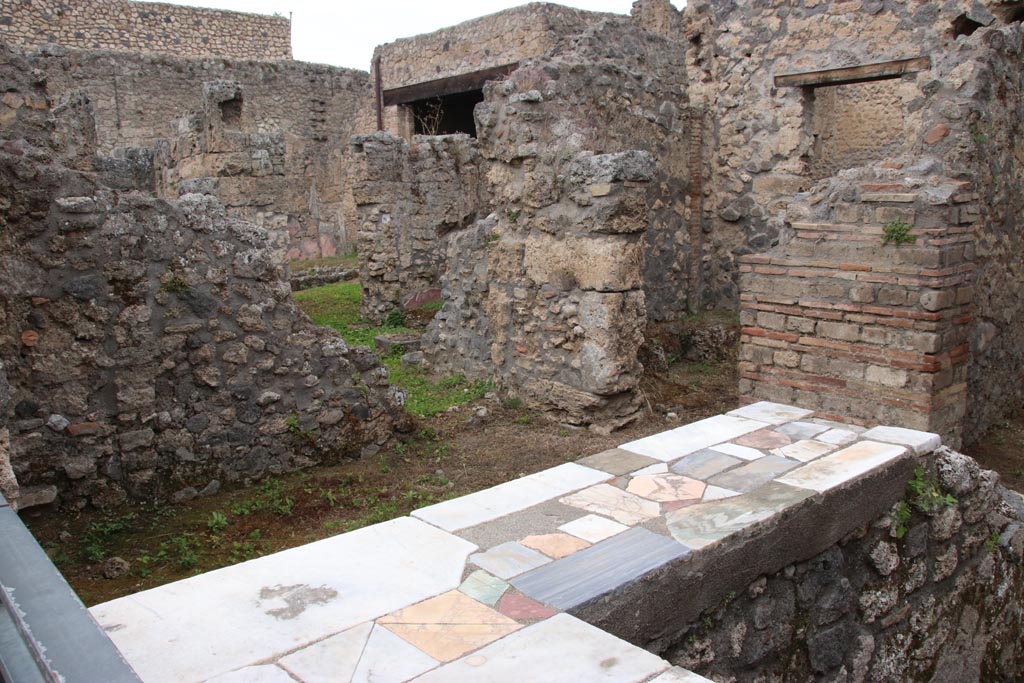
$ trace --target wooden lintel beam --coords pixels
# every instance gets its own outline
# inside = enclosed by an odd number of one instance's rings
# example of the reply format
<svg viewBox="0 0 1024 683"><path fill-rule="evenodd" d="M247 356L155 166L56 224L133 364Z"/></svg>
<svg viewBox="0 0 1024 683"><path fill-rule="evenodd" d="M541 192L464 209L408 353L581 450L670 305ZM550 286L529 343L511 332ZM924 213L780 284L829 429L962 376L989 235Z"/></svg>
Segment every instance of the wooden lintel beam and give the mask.
<svg viewBox="0 0 1024 683"><path fill-rule="evenodd" d="M387 90L383 90L383 105L388 106L404 104L430 98L439 97L480 89L488 81L498 79L507 75L518 67L518 62L450 77Z"/></svg>
<svg viewBox="0 0 1024 683"><path fill-rule="evenodd" d="M800 73L779 75L774 78L775 87L803 87L830 86L872 81L898 77L904 74L926 70L931 68L930 56L920 57L842 68Z"/></svg>

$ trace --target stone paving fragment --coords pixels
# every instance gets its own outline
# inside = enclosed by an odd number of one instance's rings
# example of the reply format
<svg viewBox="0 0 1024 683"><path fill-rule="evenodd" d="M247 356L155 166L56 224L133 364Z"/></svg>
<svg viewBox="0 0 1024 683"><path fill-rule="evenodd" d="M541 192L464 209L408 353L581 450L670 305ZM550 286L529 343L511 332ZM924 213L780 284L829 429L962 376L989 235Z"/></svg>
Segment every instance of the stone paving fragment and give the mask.
<svg viewBox="0 0 1024 683"><path fill-rule="evenodd" d="M709 448L709 450L738 458L742 460L751 461L763 457L767 454L758 449L739 445L732 443L723 443Z"/></svg>
<svg viewBox="0 0 1024 683"><path fill-rule="evenodd" d="M592 543L596 543L629 529L631 527L598 515L590 514L568 523L561 525L558 529Z"/></svg>
<svg viewBox="0 0 1024 683"><path fill-rule="evenodd" d="M616 476L626 474L658 462L657 460L621 449L615 448L576 461L577 464L593 468Z"/></svg>
<svg viewBox="0 0 1024 683"><path fill-rule="evenodd" d="M836 446L814 440L801 440L789 445L773 450L773 454L782 457L800 461L801 462L808 462L835 450Z"/></svg>
<svg viewBox="0 0 1024 683"><path fill-rule="evenodd" d="M713 681L697 674L678 667L674 667L647 682L649 683L714 683Z"/></svg>
<svg viewBox="0 0 1024 683"><path fill-rule="evenodd" d="M523 546L536 550L553 559L559 559L585 548L590 547L591 543L571 535L563 533L552 533L552 534L528 536L520 541Z"/></svg>
<svg viewBox="0 0 1024 683"><path fill-rule="evenodd" d="M562 503L595 513L601 514L627 525L633 525L660 515L660 508L657 503L636 496L607 484L601 484L560 499Z"/></svg>
<svg viewBox="0 0 1024 683"><path fill-rule="evenodd" d="M657 463L659 464L652 465L636 471L632 473L633 476L637 476L659 474L664 474L669 472L669 468L667 463Z"/></svg>
<svg viewBox="0 0 1024 683"><path fill-rule="evenodd" d="M844 429L831 429L821 434L816 436L814 440L820 442L831 444L837 446L843 446L852 443L858 439L858 434L850 430Z"/></svg>
<svg viewBox="0 0 1024 683"><path fill-rule="evenodd" d="M914 454L919 455L933 451L941 445L941 437L937 434L896 427L880 426L866 431L861 434L861 438L888 443L906 446L912 450Z"/></svg>
<svg viewBox="0 0 1024 683"><path fill-rule="evenodd" d="M733 534L771 518L781 511L813 495L813 491L772 482L749 494L705 503L671 512L666 515L666 523L671 534L679 542L693 549L705 548Z"/></svg>
<svg viewBox="0 0 1024 683"><path fill-rule="evenodd" d="M881 465L905 455L908 451L904 446L867 441L861 441L842 450L814 461L776 480L782 483L813 490L819 492L824 492L857 478Z"/></svg>
<svg viewBox="0 0 1024 683"><path fill-rule="evenodd" d="M800 462L773 455L768 455L760 459L715 476L709 479L708 483L719 487L742 492L750 492L775 478L779 475L798 466Z"/></svg>
<svg viewBox="0 0 1024 683"><path fill-rule="evenodd" d="M513 586L529 597L562 610L568 610L615 589L673 560L686 556L690 551L684 545L640 527L635 527L584 550L511 580Z"/></svg>
<svg viewBox="0 0 1024 683"><path fill-rule="evenodd" d="M776 427L776 431L789 437L794 440L810 439L830 429L827 425L811 422L796 421Z"/></svg>
<svg viewBox="0 0 1024 683"><path fill-rule="evenodd" d="M458 590L479 602L493 607L509 587L508 583L494 576L483 570L475 570L463 581Z"/></svg>
<svg viewBox="0 0 1024 683"><path fill-rule="evenodd" d="M459 591L452 591L379 618L377 623L436 660L446 662L500 638L520 628L520 624L499 612L473 600Z"/></svg>
<svg viewBox="0 0 1024 683"><path fill-rule="evenodd" d="M567 463L481 491L413 511L410 515L448 531L456 531L481 524L525 509L543 502L612 478L610 474L573 463Z"/></svg>
<svg viewBox="0 0 1024 683"><path fill-rule="evenodd" d="M205 683L295 683L294 679L282 669L273 665L264 665L247 667L209 679Z"/></svg>
<svg viewBox="0 0 1024 683"><path fill-rule="evenodd" d="M338 681L357 683L402 683L439 665L439 661L426 654L385 628L371 623L366 624L315 644L281 659L278 664L304 683L331 683Z"/></svg>
<svg viewBox="0 0 1024 683"><path fill-rule="evenodd" d="M702 501L708 501L717 500L743 495L739 492L712 485L708 485L706 489Z"/></svg>
<svg viewBox="0 0 1024 683"><path fill-rule="evenodd" d="M710 449L706 449L692 454L673 464L671 470L678 474L701 480L705 480L714 475L744 462L743 460Z"/></svg>
<svg viewBox="0 0 1024 683"><path fill-rule="evenodd" d="M620 448L666 462L675 460L713 445L718 444L765 427L765 423L729 415L719 415L664 432L624 444Z"/></svg>
<svg viewBox="0 0 1024 683"><path fill-rule="evenodd" d="M470 561L479 567L502 579L506 580L529 570L550 562L550 558L534 550L527 548L516 542L507 542L494 547L484 553L476 553L470 556Z"/></svg>
<svg viewBox="0 0 1024 683"><path fill-rule="evenodd" d="M518 621L545 619L555 615L557 611L525 596L515 591L509 591L499 602L497 609L503 614Z"/></svg>
<svg viewBox="0 0 1024 683"><path fill-rule="evenodd" d="M654 655L567 614L560 614L527 627L472 654L413 679L415 683L521 682L526 683L639 683L669 668L668 663Z"/></svg>
<svg viewBox="0 0 1024 683"><path fill-rule="evenodd" d="M769 449L787 445L792 441L790 437L780 431L769 429L763 429L734 439L734 444L760 449Z"/></svg>
<svg viewBox="0 0 1024 683"><path fill-rule="evenodd" d="M704 483L695 479L675 474L654 475L634 476L627 486L627 491L636 495L659 502L666 502L699 500L703 494L705 487Z"/></svg>
<svg viewBox="0 0 1024 683"><path fill-rule="evenodd" d="M760 421L775 425L779 425L789 422L806 418L813 415L814 411L787 405L765 401L760 401L729 412L726 415L741 417Z"/></svg>
<svg viewBox="0 0 1024 683"><path fill-rule="evenodd" d="M94 607L90 611L146 683L198 681L276 657L421 600L456 588L461 582L467 557L477 546L406 516L117 599ZM167 657L169 647L188 656Z"/></svg>

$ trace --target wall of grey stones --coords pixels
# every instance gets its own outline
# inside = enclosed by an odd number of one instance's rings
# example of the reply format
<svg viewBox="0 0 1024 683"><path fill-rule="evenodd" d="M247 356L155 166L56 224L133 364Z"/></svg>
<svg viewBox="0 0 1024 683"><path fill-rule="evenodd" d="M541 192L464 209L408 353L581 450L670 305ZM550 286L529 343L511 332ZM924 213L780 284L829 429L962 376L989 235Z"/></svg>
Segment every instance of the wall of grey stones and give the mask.
<svg viewBox="0 0 1024 683"><path fill-rule="evenodd" d="M1015 681L1024 669L1024 646L1020 638L1024 621L1024 496L1000 487L996 473L982 470L973 460L943 447L924 463L917 490L908 486L905 501L817 556L756 579L743 590L726 596L666 650L669 660L721 683L822 681L852 683L965 683ZM952 499L929 506L914 502L948 496Z"/></svg>
<svg viewBox="0 0 1024 683"><path fill-rule="evenodd" d="M6 417L11 437L11 461L23 491L41 503L59 496L64 504L114 505L126 500L183 499L233 483L378 449L403 421L402 394L388 385L386 371L367 349L351 349L332 331L314 326L292 301L285 270L275 259L266 230L228 215L212 195L190 194L171 202L154 195L152 153L145 149L125 150L118 158L96 155L93 113L87 96L66 93L61 101L49 102L37 64L5 51L0 67L8 87L0 117L0 186L5 199L0 214L0 353L11 390Z"/></svg>
<svg viewBox="0 0 1024 683"><path fill-rule="evenodd" d="M0 5L0 40L25 47L51 44L90 49L161 53L190 57L218 56L260 60L291 60L291 20L283 17L128 0L4 0Z"/></svg>
<svg viewBox="0 0 1024 683"><path fill-rule="evenodd" d="M172 173L161 185L171 198L178 195L180 180L206 179L201 188L193 182L184 191L213 191L234 213L256 222L276 235L289 259L328 256L351 251L355 241L355 218L347 181L348 138L355 132L372 130L371 90L366 72L291 61L266 62L225 59L193 59L156 55L48 48L37 53L36 65L45 72L47 91L56 100L71 92L85 90L95 112L97 145L101 153L114 156L123 147L164 145L163 170ZM231 135L219 135L212 128L221 116L210 96L226 83L235 85L242 104ZM261 159L271 139L279 157L268 173ZM234 163L224 167L225 154L233 154ZM207 144L215 138L225 145L220 148Z"/></svg>

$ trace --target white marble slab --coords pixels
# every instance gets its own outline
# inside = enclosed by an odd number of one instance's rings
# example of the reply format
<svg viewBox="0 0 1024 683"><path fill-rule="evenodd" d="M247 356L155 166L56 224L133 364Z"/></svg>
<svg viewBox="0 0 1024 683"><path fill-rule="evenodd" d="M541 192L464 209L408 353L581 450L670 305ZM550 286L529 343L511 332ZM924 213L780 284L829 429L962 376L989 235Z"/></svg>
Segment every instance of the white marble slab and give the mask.
<svg viewBox="0 0 1024 683"><path fill-rule="evenodd" d="M200 681L258 662L263 662L401 608L458 587L468 555L476 549L475 545L415 519L400 518L166 585L95 606L90 611L146 683L182 683Z"/></svg>
<svg viewBox="0 0 1024 683"><path fill-rule="evenodd" d="M907 452L906 447L869 441L861 441L840 451L813 461L792 471L776 479L780 483L821 492L827 491L855 479L888 462L904 456Z"/></svg>
<svg viewBox="0 0 1024 683"><path fill-rule="evenodd" d="M801 440L791 444L774 449L772 449L772 453L779 456L804 462L808 462L827 454L835 450L836 446L827 443L823 443L816 440Z"/></svg>
<svg viewBox="0 0 1024 683"><path fill-rule="evenodd" d="M634 525L660 516L660 504L629 493L608 484L600 484L560 499L562 503L611 518L626 525Z"/></svg>
<svg viewBox="0 0 1024 683"><path fill-rule="evenodd" d="M247 667L225 674L220 675L207 680L206 683L295 683L295 681L288 673L274 665L263 665Z"/></svg>
<svg viewBox="0 0 1024 683"><path fill-rule="evenodd" d="M532 683L565 683L569 681L592 683L640 683L668 668L669 664L658 657L567 614L560 614L517 631L473 653L414 679L415 683L492 683L528 681Z"/></svg>
<svg viewBox="0 0 1024 683"><path fill-rule="evenodd" d="M623 444L620 448L666 462L678 459L686 455L766 427L767 423L729 415L718 415L668 431Z"/></svg>
<svg viewBox="0 0 1024 683"><path fill-rule="evenodd" d="M720 500L737 496L742 494L739 492L721 487L710 485L708 485L705 490L702 500L707 501Z"/></svg>
<svg viewBox="0 0 1024 683"><path fill-rule="evenodd" d="M279 660L278 664L304 683L401 683L438 666L439 662L384 628L372 624L365 624L315 644Z"/></svg>
<svg viewBox="0 0 1024 683"><path fill-rule="evenodd" d="M592 543L597 543L629 529L630 527L610 519L594 514L590 514L562 525L557 529Z"/></svg>
<svg viewBox="0 0 1024 683"><path fill-rule="evenodd" d="M632 473L632 476L640 476L662 474L669 472L667 463L659 463L657 464L648 466Z"/></svg>
<svg viewBox="0 0 1024 683"><path fill-rule="evenodd" d="M881 426L865 431L860 438L907 446L917 455L929 453L941 445L941 438L938 434L896 427Z"/></svg>
<svg viewBox="0 0 1024 683"><path fill-rule="evenodd" d="M490 521L509 514L520 511L570 492L612 479L613 475L574 463L567 463L484 490L413 511L412 516L432 524L447 531L456 531Z"/></svg>
<svg viewBox="0 0 1024 683"><path fill-rule="evenodd" d="M852 443L858 439L858 433L848 429L833 428L817 436L813 440L838 446L843 446Z"/></svg>
<svg viewBox="0 0 1024 683"><path fill-rule="evenodd" d="M739 458L743 460L750 461L764 457L765 453L757 449L730 443L724 443L708 448L710 450Z"/></svg>
<svg viewBox="0 0 1024 683"><path fill-rule="evenodd" d="M812 416L814 411L804 409L793 406L765 401L762 401L728 412L727 415L746 418L768 423L774 425L780 425Z"/></svg>
<svg viewBox="0 0 1024 683"><path fill-rule="evenodd" d="M678 667L677 666L650 680L649 683L714 683L713 681L697 674Z"/></svg>

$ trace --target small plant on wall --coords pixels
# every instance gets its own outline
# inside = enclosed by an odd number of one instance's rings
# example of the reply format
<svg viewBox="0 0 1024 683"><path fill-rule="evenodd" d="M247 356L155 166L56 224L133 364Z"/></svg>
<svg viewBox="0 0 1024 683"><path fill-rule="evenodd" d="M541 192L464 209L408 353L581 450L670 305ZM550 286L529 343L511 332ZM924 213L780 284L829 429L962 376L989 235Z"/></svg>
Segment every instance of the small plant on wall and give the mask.
<svg viewBox="0 0 1024 683"><path fill-rule="evenodd" d="M898 246L905 244L912 244L916 242L916 236L910 233L913 227L901 221L894 221L886 224L883 228L883 234L882 245L894 244Z"/></svg>

